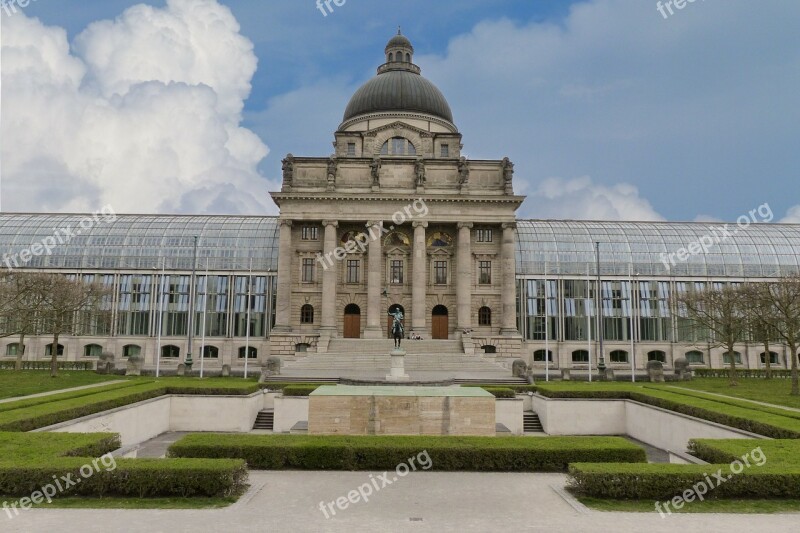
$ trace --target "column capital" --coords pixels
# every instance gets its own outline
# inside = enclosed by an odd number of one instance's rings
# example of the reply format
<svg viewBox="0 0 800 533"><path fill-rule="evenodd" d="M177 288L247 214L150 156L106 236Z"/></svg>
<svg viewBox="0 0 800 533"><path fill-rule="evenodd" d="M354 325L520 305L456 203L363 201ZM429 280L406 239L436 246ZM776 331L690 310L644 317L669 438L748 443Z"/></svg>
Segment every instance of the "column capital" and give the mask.
<svg viewBox="0 0 800 533"><path fill-rule="evenodd" d="M457 226L460 229L464 229L464 228L468 229L472 229L474 226L475 225L471 222L459 222Z"/></svg>
<svg viewBox="0 0 800 533"><path fill-rule="evenodd" d="M339 222L334 220L324 220L323 219L322 224L323 227L332 226L337 229L339 225Z"/></svg>
<svg viewBox="0 0 800 533"><path fill-rule="evenodd" d="M384 222L383 220L370 220L369 222L368 220L366 226L369 227L382 226Z"/></svg>
<svg viewBox="0 0 800 533"><path fill-rule="evenodd" d="M502 229L516 229L517 227L517 223L515 222L511 222L507 223L504 223L501 225Z"/></svg>
<svg viewBox="0 0 800 533"><path fill-rule="evenodd" d="M412 223L412 227L415 228L419 227L426 228L428 227L429 223L426 221L415 221Z"/></svg>
<svg viewBox="0 0 800 533"><path fill-rule="evenodd" d="M280 226L285 226L292 227L293 223L293 221L288 219L280 219L279 222Z"/></svg>

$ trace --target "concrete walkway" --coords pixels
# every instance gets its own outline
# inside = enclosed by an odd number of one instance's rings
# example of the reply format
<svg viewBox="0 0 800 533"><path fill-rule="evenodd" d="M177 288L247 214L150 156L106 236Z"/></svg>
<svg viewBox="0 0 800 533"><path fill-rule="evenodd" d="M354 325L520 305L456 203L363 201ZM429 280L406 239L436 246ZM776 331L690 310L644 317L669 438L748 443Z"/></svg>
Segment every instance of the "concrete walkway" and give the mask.
<svg viewBox="0 0 800 533"><path fill-rule="evenodd" d="M51 391L29 395L10 398L0 400L0 403L7 403L24 400L49 396L64 393L100 387L112 384L117 384L126 382L126 380L113 380L82 386Z"/></svg>
<svg viewBox="0 0 800 533"><path fill-rule="evenodd" d="M686 514L661 517L658 513L602 513L574 507L557 492L566 482L563 474L491 473L441 473L419 471L393 481L394 471L389 474L390 485L373 492L368 502L349 503L345 510L336 509L335 517L328 509L328 519L320 509L320 503L347 497L348 493L378 477L380 473L356 472L251 472L250 479L254 489L234 506L218 510L71 510L43 509L29 510L11 520L0 509L0 531L32 533L104 533L253 532L490 532L498 531L639 532L657 533L678 531L682 533L720 531L731 533L759 531L774 533L796 531L800 515L742 515Z"/></svg>
<svg viewBox="0 0 800 533"><path fill-rule="evenodd" d="M710 392L702 390L685 388L683 387L670 386L666 388L689 390L711 396L715 396L719 397L758 405L800 413L800 409L776 404L736 397L719 393Z"/></svg>

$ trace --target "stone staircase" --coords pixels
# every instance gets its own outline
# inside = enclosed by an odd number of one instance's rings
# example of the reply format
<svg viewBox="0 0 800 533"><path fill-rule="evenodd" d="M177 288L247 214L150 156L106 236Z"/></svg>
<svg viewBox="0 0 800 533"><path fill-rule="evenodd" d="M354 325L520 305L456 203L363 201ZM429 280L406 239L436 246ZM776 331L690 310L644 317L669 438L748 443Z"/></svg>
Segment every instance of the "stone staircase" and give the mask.
<svg viewBox="0 0 800 533"><path fill-rule="evenodd" d="M335 377L369 379L383 379L389 371L390 363L389 352L395 347L392 339L331 339L325 353L310 353L305 357L292 361L286 361L277 380L283 377L302 377L311 380L322 377ZM479 355L465 355L461 340L423 340L419 341L404 341L402 347L406 352L405 367L412 380L424 381L431 380L457 379L466 382L518 383L525 382L511 377L510 370Z"/></svg>
<svg viewBox="0 0 800 533"><path fill-rule="evenodd" d="M274 426L274 409L266 409L259 412L255 421L253 428L255 430L265 430L272 431Z"/></svg>
<svg viewBox="0 0 800 533"><path fill-rule="evenodd" d="M523 414L523 429L525 433L543 433L543 427L540 420L538 416L535 412L531 411L525 411Z"/></svg>

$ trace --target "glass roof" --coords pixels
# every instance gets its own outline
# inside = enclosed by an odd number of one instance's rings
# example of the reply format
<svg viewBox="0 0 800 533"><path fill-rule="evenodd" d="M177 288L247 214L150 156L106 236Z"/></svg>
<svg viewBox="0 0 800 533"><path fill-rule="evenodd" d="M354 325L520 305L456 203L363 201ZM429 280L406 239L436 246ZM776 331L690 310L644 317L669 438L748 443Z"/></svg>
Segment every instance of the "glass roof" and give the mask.
<svg viewBox="0 0 800 533"><path fill-rule="evenodd" d="M626 276L630 273L651 276L775 277L800 271L800 225L778 224L754 224L741 228L733 223L617 222L518 220L517 273L523 275L541 275L545 273L565 275L586 275L588 268L591 275L596 275L594 243L600 242L600 269L602 274ZM681 248L689 250L692 243L709 243L707 253L701 250L683 261L676 255ZM728 235L722 230L727 225Z"/></svg>
<svg viewBox="0 0 800 533"><path fill-rule="evenodd" d="M197 269L228 270L246 270L277 271L278 241L278 225L275 217L148 215L118 215L115 221L107 221L102 214L95 220L85 215L49 214L0 214L0 266L80 270L130 269L135 270L161 268L163 263L168 270L191 270L194 236L199 236Z"/></svg>

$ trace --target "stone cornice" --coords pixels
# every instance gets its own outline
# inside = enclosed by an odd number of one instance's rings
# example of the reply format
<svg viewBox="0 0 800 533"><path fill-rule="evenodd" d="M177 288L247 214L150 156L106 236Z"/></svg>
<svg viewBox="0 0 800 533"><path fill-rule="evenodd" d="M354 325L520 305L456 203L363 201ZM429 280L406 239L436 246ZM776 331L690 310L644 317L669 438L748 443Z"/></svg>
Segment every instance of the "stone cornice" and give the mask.
<svg viewBox="0 0 800 533"><path fill-rule="evenodd" d="M353 193L345 194L328 193L323 191L304 193L300 192L280 193L270 193L276 201L290 200L335 201L354 201L363 202L368 201L391 202L409 202L417 196L410 191L409 194L390 196L386 195L374 196L368 193L364 194ZM511 196L506 195L488 196L457 194L444 194L440 195L423 195L422 199L426 202L463 203L495 203L522 204L526 197L517 195Z"/></svg>

